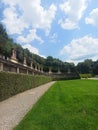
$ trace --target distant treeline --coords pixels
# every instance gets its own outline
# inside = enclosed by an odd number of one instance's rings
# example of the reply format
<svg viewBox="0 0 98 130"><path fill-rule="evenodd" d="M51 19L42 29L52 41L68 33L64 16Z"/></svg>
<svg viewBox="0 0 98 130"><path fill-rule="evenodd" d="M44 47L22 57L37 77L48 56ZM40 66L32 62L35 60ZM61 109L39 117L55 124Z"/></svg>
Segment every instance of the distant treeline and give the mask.
<svg viewBox="0 0 98 130"><path fill-rule="evenodd" d="M73 65L75 64L73 63L64 62L56 58L51 57L53 56L49 56L46 58L44 58L40 56L30 52L28 49L23 49L21 45L14 42L14 40L10 38L6 31L6 30L2 24L0 22L0 54L5 55L3 56L8 57L10 58L12 54L12 48L16 49L17 58L20 63L23 63L24 57L25 55L27 60L27 65L30 65L31 61L31 60L36 62L43 66L44 71L47 72L49 71L49 68L50 66L53 72L57 72L58 70L64 73L69 71L73 72L77 72L76 71L82 74L86 73L90 73L96 75L98 74L98 61L93 61L88 59L83 62L79 63L78 64L77 66Z"/></svg>
<svg viewBox="0 0 98 130"><path fill-rule="evenodd" d="M53 72L57 72L58 70L58 69L62 72L67 72L70 68L70 71L74 72L75 71L75 67L74 64L66 63L68 62L62 62L61 60L51 57L53 56L49 56L46 58L44 58L40 56L30 52L28 49L23 49L21 45L14 42L13 39L10 38L7 33L5 28L4 28L2 24L0 24L0 53L6 57L9 57L10 58L12 54L12 48L14 48L16 50L17 58L20 63L23 63L24 57L25 55L27 60L27 65L30 65L31 61L31 60L36 62L43 66L44 70L44 71L48 72L49 70L49 68L50 66Z"/></svg>
<svg viewBox="0 0 98 130"><path fill-rule="evenodd" d="M98 59L97 61L93 61L90 59L86 59L85 61L78 63L76 67L77 71L81 74L87 74L98 75Z"/></svg>

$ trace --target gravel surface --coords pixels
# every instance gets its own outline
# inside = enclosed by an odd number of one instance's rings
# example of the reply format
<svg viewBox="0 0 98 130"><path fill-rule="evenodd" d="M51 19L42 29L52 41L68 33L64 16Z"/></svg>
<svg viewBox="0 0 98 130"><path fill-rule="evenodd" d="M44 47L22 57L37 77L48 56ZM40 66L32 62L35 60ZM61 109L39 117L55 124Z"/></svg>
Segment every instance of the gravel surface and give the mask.
<svg viewBox="0 0 98 130"><path fill-rule="evenodd" d="M49 83L48 83L44 85L38 86L40 87L34 88L32 89L19 94L8 99L1 102L0 103L0 130L12 130L13 128L14 127L20 122L25 115L32 107L38 100L49 88L50 86L51 88L51 84L52 86L55 82L54 81Z"/></svg>

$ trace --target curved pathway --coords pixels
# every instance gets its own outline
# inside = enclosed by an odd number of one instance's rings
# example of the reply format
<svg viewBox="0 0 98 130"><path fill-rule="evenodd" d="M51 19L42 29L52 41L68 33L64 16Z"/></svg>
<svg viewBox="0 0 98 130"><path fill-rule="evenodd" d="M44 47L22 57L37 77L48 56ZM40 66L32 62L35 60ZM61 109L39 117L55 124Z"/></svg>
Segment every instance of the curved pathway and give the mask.
<svg viewBox="0 0 98 130"><path fill-rule="evenodd" d="M48 83L32 89L19 94L8 99L1 102L0 103L0 130L12 130L13 128L14 127L20 122L25 115L32 107L45 92L56 82L54 81L49 83Z"/></svg>

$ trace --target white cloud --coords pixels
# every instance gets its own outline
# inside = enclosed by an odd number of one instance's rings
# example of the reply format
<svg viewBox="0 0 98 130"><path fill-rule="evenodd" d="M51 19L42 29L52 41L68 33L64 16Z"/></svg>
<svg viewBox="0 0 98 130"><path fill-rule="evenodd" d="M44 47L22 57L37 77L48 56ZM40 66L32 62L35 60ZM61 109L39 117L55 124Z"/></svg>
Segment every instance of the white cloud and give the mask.
<svg viewBox="0 0 98 130"><path fill-rule="evenodd" d="M9 7L5 9L3 13L4 17L4 19L2 21L6 26L7 29L10 34L21 34L25 27L26 29L27 27L27 25L21 17L22 16L18 16L17 12L16 14L16 9L14 7L10 7L9 9Z"/></svg>
<svg viewBox="0 0 98 130"><path fill-rule="evenodd" d="M87 3L88 0L76 0L78 1L72 0L66 0L68 1L65 0L65 2L61 4L60 5L60 9L64 12L65 16L65 18L64 19L60 19L59 22L59 23L63 29L68 29L69 30L79 28L78 25L78 23L81 19L85 10L86 10L88 4Z"/></svg>
<svg viewBox="0 0 98 130"><path fill-rule="evenodd" d="M94 9L90 12L89 16L85 19L86 24L91 24L95 26L98 26L98 8L95 9Z"/></svg>
<svg viewBox="0 0 98 130"><path fill-rule="evenodd" d="M26 44L22 47L25 48L26 48L32 53L39 55L39 50L38 49L34 47L29 44Z"/></svg>
<svg viewBox="0 0 98 130"><path fill-rule="evenodd" d="M26 45L22 45L24 46L22 47L26 49L27 48L30 52L38 55L44 58L47 58L43 55L39 54L39 50L38 49L34 47L29 44L24 44Z"/></svg>
<svg viewBox="0 0 98 130"><path fill-rule="evenodd" d="M6 0L2 0L2 2L6 5L7 5L5 9L4 10L3 15L4 13L4 17L3 21L7 28L7 29L11 35L12 34L16 33L18 34L22 33L22 30L23 32L25 28L29 28L31 26L36 29L38 28L43 29L47 32L49 33L49 32L51 28L51 24L54 18L55 18L56 10L57 10L55 5L53 4L50 5L49 9L43 9L45 8L41 6L41 0L31 1L33 0L25 0L25 3L24 0L9 0L11 1Z"/></svg>
<svg viewBox="0 0 98 130"><path fill-rule="evenodd" d="M18 42L23 43L29 43L33 41L33 40L37 40L38 41L42 44L44 42L38 35L37 37L36 30L37 29L31 29L33 30L29 30L29 34L25 37L23 36L19 36L17 39Z"/></svg>
<svg viewBox="0 0 98 130"><path fill-rule="evenodd" d="M59 24L61 24L61 26L63 29L70 30L77 28L79 28L76 22L68 19L65 19L65 21L59 20Z"/></svg>
<svg viewBox="0 0 98 130"><path fill-rule="evenodd" d="M56 43L58 41L56 41L58 36L57 33L53 33L52 37L51 35L50 38L50 42L52 43Z"/></svg>
<svg viewBox="0 0 98 130"><path fill-rule="evenodd" d="M84 37L77 39L73 39L70 44L63 46L65 47L61 50L60 54L61 52L61 55L65 55L67 58L65 60L76 62L84 60L85 58L87 58L85 59L90 58L94 60L97 60L98 58L98 38L93 38L89 36L84 36Z"/></svg>

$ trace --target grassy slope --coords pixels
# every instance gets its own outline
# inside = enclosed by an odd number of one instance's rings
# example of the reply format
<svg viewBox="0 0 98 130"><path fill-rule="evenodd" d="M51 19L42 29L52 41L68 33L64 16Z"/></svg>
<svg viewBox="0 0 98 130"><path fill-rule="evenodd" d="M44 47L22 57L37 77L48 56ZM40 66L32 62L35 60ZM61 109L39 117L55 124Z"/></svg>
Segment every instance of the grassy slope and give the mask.
<svg viewBox="0 0 98 130"><path fill-rule="evenodd" d="M98 81L88 80L76 80L72 81L59 81L53 85L53 87L49 89L49 91L37 102L33 108L26 116L23 120L14 130L98 130Z"/></svg>

